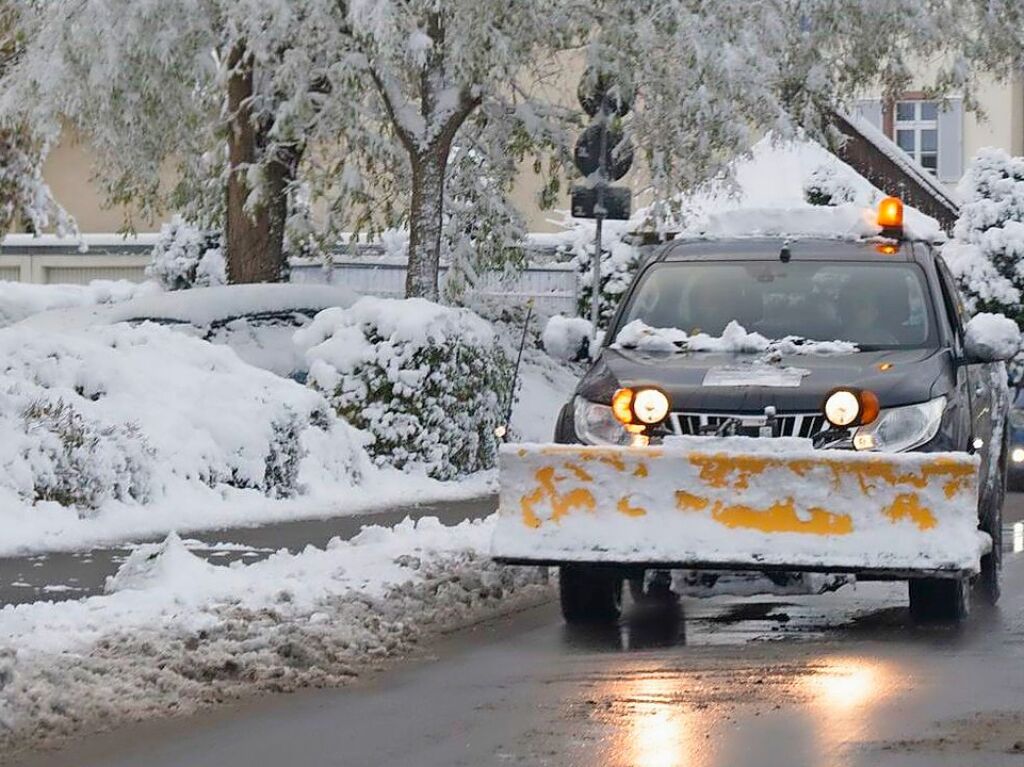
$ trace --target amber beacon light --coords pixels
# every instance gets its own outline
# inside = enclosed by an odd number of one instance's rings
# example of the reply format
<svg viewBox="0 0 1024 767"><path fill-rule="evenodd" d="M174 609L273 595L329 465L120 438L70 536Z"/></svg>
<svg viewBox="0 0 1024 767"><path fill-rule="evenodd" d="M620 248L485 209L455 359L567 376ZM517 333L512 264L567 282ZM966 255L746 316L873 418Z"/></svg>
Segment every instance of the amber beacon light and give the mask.
<svg viewBox="0 0 1024 767"><path fill-rule="evenodd" d="M903 203L899 198L893 197L886 197L879 203L877 222L885 234L894 234L898 235L902 233L903 225Z"/></svg>

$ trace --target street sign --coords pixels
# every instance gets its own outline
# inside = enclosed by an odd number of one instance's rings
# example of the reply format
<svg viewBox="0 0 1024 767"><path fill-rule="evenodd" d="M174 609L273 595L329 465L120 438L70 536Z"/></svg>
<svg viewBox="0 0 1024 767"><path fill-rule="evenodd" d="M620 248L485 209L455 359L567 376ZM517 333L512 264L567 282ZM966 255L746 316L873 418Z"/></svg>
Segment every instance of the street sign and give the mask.
<svg viewBox="0 0 1024 767"><path fill-rule="evenodd" d="M630 83L624 78L613 78L604 73L596 73L592 68L584 75L577 92L580 104L593 121L580 136L575 147L574 162L589 184L574 186L572 190L571 211L573 217L595 219L595 242L591 272L592 279L591 312L592 338L596 338L600 319L602 240L603 221L607 219L627 220L630 214L631 202L630 189L623 187L613 187L608 183L623 177L630 169L634 160L632 144L624 137L618 120L630 111L635 93Z"/></svg>
<svg viewBox="0 0 1024 767"><path fill-rule="evenodd" d="M633 87L629 84L623 84L612 79L609 74L596 75L589 69L579 83L577 94L578 99L585 112L592 117L604 108L605 112L622 117L631 110L635 94Z"/></svg>
<svg viewBox="0 0 1024 767"><path fill-rule="evenodd" d="M575 146L574 155L575 164L583 176L587 178L600 171L603 179L612 181L621 179L631 168L634 158L633 148L630 142L624 138L622 131L613 127L607 127L602 123L593 123L581 134ZM602 159L602 146L605 155Z"/></svg>
<svg viewBox="0 0 1024 767"><path fill-rule="evenodd" d="M631 213L631 194L629 188L604 185L601 204L604 210L600 217L607 220L629 220ZM576 218L585 218L590 219L597 218L598 188L578 185L572 188L571 197L571 215Z"/></svg>

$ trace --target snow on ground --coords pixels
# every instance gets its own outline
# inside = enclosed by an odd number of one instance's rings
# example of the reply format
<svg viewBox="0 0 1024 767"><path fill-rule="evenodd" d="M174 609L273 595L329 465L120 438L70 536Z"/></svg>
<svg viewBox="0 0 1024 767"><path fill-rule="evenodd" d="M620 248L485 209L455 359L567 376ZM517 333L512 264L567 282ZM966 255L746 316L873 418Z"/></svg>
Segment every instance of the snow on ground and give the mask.
<svg viewBox="0 0 1024 767"><path fill-rule="evenodd" d="M538 569L498 567L485 556L494 524L493 518L446 527L434 519L409 520L393 528L369 527L349 543L335 539L323 550L311 547L296 555L282 551L259 563L213 566L190 553L177 535L136 550L107 585L107 594L74 602L30 604L0 609L0 752L6 756L20 748L131 720L190 712L248 694L345 683L388 658L407 651L423 637L551 598Z"/></svg>
<svg viewBox="0 0 1024 767"><path fill-rule="evenodd" d="M511 425L515 439L527 442L548 442L552 440L558 415L563 405L568 402L586 368L582 365L570 365L558 362L537 349L526 349L524 355L520 376L519 397L513 411Z"/></svg>

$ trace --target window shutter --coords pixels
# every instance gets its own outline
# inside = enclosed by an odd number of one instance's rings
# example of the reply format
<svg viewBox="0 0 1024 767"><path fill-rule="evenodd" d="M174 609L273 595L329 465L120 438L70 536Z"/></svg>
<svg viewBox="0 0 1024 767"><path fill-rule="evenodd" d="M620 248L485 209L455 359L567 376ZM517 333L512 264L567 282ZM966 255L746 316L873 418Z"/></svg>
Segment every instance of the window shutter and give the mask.
<svg viewBox="0 0 1024 767"><path fill-rule="evenodd" d="M938 135L938 152L937 175L940 180L946 182L955 182L959 180L963 172L963 107L961 98L951 98L944 104L940 104L937 121Z"/></svg>
<svg viewBox="0 0 1024 767"><path fill-rule="evenodd" d="M855 114L869 123L877 129L882 131L882 103L881 99L863 99L857 101L855 107Z"/></svg>

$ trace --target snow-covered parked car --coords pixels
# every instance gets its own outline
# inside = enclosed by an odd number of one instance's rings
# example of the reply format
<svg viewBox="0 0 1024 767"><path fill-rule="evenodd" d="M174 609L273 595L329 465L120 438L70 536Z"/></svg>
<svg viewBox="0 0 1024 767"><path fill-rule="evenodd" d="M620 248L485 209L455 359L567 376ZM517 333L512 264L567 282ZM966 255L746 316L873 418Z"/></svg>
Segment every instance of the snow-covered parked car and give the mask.
<svg viewBox="0 0 1024 767"><path fill-rule="evenodd" d="M231 347L243 361L283 376L304 380L306 364L303 351L291 341L297 329L307 326L319 312L332 307L348 308L360 297L352 291L338 286L281 283L269 284L222 286L145 294L125 301L45 311L22 320L19 326L42 331L60 331L98 325L154 323L171 327L210 342Z"/></svg>
<svg viewBox="0 0 1024 767"><path fill-rule="evenodd" d="M617 618L623 583L657 585L669 569L853 573L860 579L908 580L911 611L916 619L960 619L966 615L973 582L990 602L999 596L1001 514L1005 487L1008 402L1004 361L1018 349L1017 325L997 314L965 318L954 280L932 243L902 235L901 219L868 237L787 239L771 237L733 237L669 243L640 270L610 323L602 349L560 415L552 445L508 446L502 452L500 514L492 551L501 562L559 565L563 614L569 622Z"/></svg>

